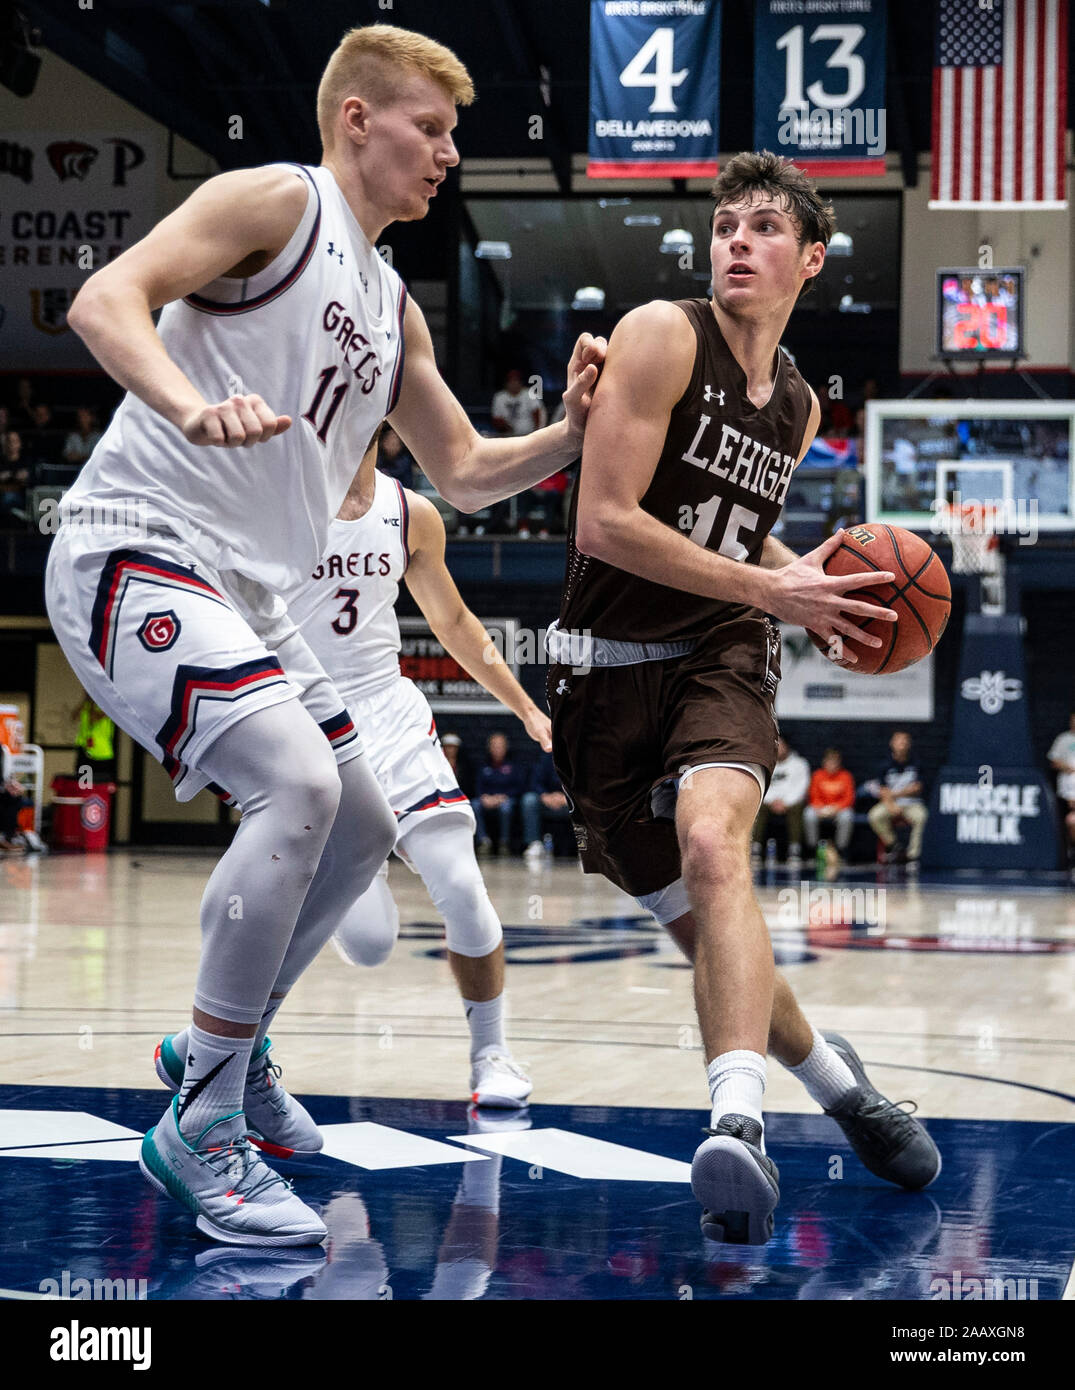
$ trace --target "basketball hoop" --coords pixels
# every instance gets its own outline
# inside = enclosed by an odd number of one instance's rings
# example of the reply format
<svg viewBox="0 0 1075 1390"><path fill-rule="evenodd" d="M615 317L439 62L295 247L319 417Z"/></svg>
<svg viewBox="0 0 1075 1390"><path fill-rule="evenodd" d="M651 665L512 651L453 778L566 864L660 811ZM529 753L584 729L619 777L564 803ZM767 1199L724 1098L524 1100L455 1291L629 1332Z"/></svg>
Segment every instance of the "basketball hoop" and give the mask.
<svg viewBox="0 0 1075 1390"><path fill-rule="evenodd" d="M951 572L959 574L999 575L1002 571L1002 560L997 532L996 508L977 503L967 503L956 505L945 503L940 513L941 531L949 537L952 545Z"/></svg>

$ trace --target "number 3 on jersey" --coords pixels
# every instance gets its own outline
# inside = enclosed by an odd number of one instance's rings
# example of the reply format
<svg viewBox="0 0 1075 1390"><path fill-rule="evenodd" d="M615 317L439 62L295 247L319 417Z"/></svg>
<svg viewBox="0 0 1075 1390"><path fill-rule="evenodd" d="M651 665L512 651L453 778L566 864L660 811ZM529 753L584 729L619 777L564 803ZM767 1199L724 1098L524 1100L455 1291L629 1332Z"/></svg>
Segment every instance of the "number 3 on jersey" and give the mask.
<svg viewBox="0 0 1075 1390"><path fill-rule="evenodd" d="M331 625L333 629L337 634L345 636L353 632L358 622L357 601L360 595L360 591L352 588L339 588L333 598L344 599L343 605Z"/></svg>
<svg viewBox="0 0 1075 1390"><path fill-rule="evenodd" d="M757 531L760 519L759 514L734 502L729 509L717 553L730 559L741 562L747 559L749 550L739 537L744 534L749 535ZM682 524L693 516L694 523L688 536L689 540L703 547L707 546L724 499L716 495L694 509L684 509Z"/></svg>
<svg viewBox="0 0 1075 1390"><path fill-rule="evenodd" d="M327 443L327 433L330 423L337 412L350 385L346 380L333 388L331 398L319 426L317 416L329 385L339 369L335 366L328 366L319 373L319 385L311 405L302 417L315 427L318 439L323 443Z"/></svg>

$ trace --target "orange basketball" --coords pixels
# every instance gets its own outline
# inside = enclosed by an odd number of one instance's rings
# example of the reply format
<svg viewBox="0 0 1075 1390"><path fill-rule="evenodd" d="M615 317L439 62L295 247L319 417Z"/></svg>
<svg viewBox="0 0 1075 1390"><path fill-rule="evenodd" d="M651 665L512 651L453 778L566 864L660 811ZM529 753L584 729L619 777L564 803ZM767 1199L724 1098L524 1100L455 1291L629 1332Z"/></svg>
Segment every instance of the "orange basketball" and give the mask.
<svg viewBox="0 0 1075 1390"><path fill-rule="evenodd" d="M899 671L922 659L933 650L947 626L951 605L950 578L939 556L924 539L905 529L884 524L865 523L845 529L840 547L825 561L825 573L835 576L866 570L895 573L895 582L849 591L848 597L878 604L897 612L898 622L855 617L851 620L863 631L884 639L881 648L867 647L850 638L843 638L843 648L852 650L859 660L848 668L864 675ZM839 661L822 638L810 633L815 645L832 659Z"/></svg>

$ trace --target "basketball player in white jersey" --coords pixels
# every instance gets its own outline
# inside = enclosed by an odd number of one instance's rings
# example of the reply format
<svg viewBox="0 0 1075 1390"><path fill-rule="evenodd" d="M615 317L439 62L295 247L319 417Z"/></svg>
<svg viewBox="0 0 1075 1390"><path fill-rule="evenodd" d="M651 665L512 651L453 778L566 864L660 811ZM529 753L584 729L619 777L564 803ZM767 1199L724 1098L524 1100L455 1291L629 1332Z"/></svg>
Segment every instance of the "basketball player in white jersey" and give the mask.
<svg viewBox="0 0 1075 1390"><path fill-rule="evenodd" d="M189 1207L205 1235L240 1244L312 1244L325 1238L324 1223L250 1148L249 1133L285 1152L316 1152L322 1140L309 1115L286 1094L269 1059L266 1027L285 996L396 843L396 825L341 698L289 618L280 595L312 574L360 457L386 415L445 498L471 510L525 489L576 458L604 343L581 338L568 369L564 422L522 438L480 439L437 372L425 319L373 245L390 222L420 219L458 155L452 139L456 104L474 99L470 76L449 49L410 31L375 25L346 34L327 66L317 96L324 157L320 166L275 165L212 178L134 247L90 277L72 305L68 321L127 394L64 504L46 575L47 610L63 650L90 697L165 766L182 801L208 786L244 809L237 835L210 878L201 907L202 950L191 1025L169 1050L179 1094L142 1144L141 1167L151 1183Z"/></svg>
<svg viewBox="0 0 1075 1390"><path fill-rule="evenodd" d="M368 758L398 822L396 853L421 876L445 922L449 962L461 994L471 1037L470 1098L475 1104L507 1108L524 1106L533 1084L513 1060L503 1031L504 955L501 924L484 885L474 851L474 814L440 747L430 705L419 689L399 672L400 630L394 610L402 578L437 637L455 660L520 719L531 739L551 750L551 722L520 686L475 615L466 607L445 565L445 527L434 504L376 470L376 442L363 460L329 534L325 553L307 583L287 596L288 611L343 698L364 739ZM334 933L340 953L353 964L375 966L388 959L399 931L399 913L387 882L388 861Z"/></svg>

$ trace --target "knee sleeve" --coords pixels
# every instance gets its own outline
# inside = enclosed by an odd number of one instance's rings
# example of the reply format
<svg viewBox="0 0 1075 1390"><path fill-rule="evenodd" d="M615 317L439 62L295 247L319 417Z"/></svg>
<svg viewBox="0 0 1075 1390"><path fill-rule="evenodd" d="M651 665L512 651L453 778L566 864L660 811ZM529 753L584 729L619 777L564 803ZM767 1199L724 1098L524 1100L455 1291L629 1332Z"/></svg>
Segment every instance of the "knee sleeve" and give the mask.
<svg viewBox="0 0 1075 1390"><path fill-rule="evenodd" d="M384 963L391 953L398 935L400 921L398 909L388 884L388 866L386 862L378 872L369 888L346 912L335 933L335 940L351 964L374 967Z"/></svg>
<svg viewBox="0 0 1075 1390"><path fill-rule="evenodd" d="M458 955L479 958L492 952L502 940L503 933L499 918L490 900L475 858L470 824L460 818L438 816L418 825L406 835L403 848L423 880L434 904L445 920L446 940L449 950Z"/></svg>
<svg viewBox="0 0 1075 1390"><path fill-rule="evenodd" d="M636 896L635 901L644 909L650 912L661 926L665 926L681 917L691 910L683 877L679 878L666 887L648 895Z"/></svg>

